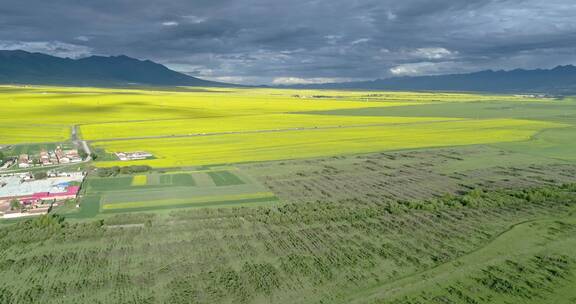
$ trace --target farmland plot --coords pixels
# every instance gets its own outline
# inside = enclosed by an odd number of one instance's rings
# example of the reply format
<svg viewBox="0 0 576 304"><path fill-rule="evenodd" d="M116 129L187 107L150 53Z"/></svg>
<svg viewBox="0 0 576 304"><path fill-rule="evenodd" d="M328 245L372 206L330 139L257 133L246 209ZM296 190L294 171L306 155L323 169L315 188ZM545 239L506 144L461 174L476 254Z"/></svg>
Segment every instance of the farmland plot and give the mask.
<svg viewBox="0 0 576 304"><path fill-rule="evenodd" d="M111 139L126 139L144 137L150 137L194 135L200 135L214 133L224 133L264 131L271 131L287 129L303 129L350 126L390 125L458 120L457 118L427 117L375 117L341 116L299 114L269 114L267 115L252 115L222 118L223 117L156 121L128 122L82 125L81 131L85 139L93 141L105 141Z"/></svg>
<svg viewBox="0 0 576 304"><path fill-rule="evenodd" d="M541 129L565 126L557 123L508 119L496 119L492 120L472 120L430 123L426 125L399 125L368 127L306 130L272 133L256 133L177 138L112 141L94 143L96 147L102 148L109 152L134 151L147 150L155 155L158 159L131 162L131 164L144 164L156 167L174 167L190 165L206 165L326 156L431 147L494 143L528 140ZM101 167L122 165L122 162L105 162L96 163Z"/></svg>
<svg viewBox="0 0 576 304"><path fill-rule="evenodd" d="M216 171L206 170L181 171L160 173L156 172L131 176L127 175L112 177L103 177L90 176L86 182L85 193L87 198L82 200L80 214L91 214L95 216L99 213L103 214L125 212L150 211L158 211L179 208L219 207L266 204L274 203L278 200L274 193L269 191L259 183L248 177L242 177L237 170L233 172L220 169ZM96 209L98 212L83 212L84 209L92 210ZM196 184L196 180L203 181Z"/></svg>

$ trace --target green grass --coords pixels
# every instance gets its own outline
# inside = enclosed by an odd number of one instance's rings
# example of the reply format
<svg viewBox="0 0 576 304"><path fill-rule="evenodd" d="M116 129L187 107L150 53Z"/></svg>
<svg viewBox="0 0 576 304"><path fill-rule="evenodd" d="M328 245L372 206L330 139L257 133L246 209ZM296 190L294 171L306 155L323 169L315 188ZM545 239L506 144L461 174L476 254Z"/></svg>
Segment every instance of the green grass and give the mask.
<svg viewBox="0 0 576 304"><path fill-rule="evenodd" d="M179 174L168 175L171 179L171 184L177 186L195 186L196 184L192 175L183 173Z"/></svg>
<svg viewBox="0 0 576 304"><path fill-rule="evenodd" d="M542 103L538 102L501 102L497 101L485 102L455 103L444 103L428 104L412 106L402 106L375 108L346 109L318 112L310 112L316 114L336 115L373 116L402 117L444 117L478 119L487 119L506 118L542 120L558 122L575 121L576 115L576 102L569 100L564 101L551 101Z"/></svg>
<svg viewBox="0 0 576 304"><path fill-rule="evenodd" d="M91 189L98 191L102 191L121 190L131 186L133 178L132 176L119 176L121 177L101 178L91 178L87 180L86 185Z"/></svg>
<svg viewBox="0 0 576 304"><path fill-rule="evenodd" d="M94 195L89 195L83 198L81 201L79 210L75 212L63 213L62 215L67 218L74 219L88 219L96 217L100 211L100 203L101 197L98 195L92 194Z"/></svg>
<svg viewBox="0 0 576 304"><path fill-rule="evenodd" d="M576 127L571 127L567 128L563 128L551 129L542 131L536 135L529 141L522 142L504 143L495 144L495 146L509 151L546 158L556 159L565 161L576 162Z"/></svg>
<svg viewBox="0 0 576 304"><path fill-rule="evenodd" d="M120 209L115 207L118 204L105 205L103 212L108 214L113 213L126 213L148 211L169 210L181 208L221 208L225 207L229 208L236 207L249 206L251 207L271 204L278 201L278 198L272 195L266 195L268 196L242 199L225 199L222 197L206 198L206 200L199 200L195 201L187 200L169 200L146 202L135 202L128 206L122 205ZM113 206L114 208L105 208L108 206Z"/></svg>
<svg viewBox="0 0 576 304"><path fill-rule="evenodd" d="M575 277L576 262L573 250L576 246L576 237L568 235L558 238L557 232L567 233L576 231L576 217L573 215L566 218L531 220L516 224L492 239L487 245L459 258L426 271L351 294L349 303L416 303L424 298L418 294L426 293L427 297L440 296L456 300L464 294L467 298L474 299L489 298L492 303L525 303L535 291L542 296L555 295L551 290L576 282ZM570 291L568 295L564 295L565 299L576 296L576 292Z"/></svg>
<svg viewBox="0 0 576 304"><path fill-rule="evenodd" d="M242 180L232 173L228 171L218 171L214 172L208 172L208 174L212 179L214 182L216 186L223 186L240 185L245 183Z"/></svg>
<svg viewBox="0 0 576 304"><path fill-rule="evenodd" d="M106 199L103 209L107 210L136 208L146 206L163 206L168 205L168 206L193 203L199 203L204 204L212 201L216 202L249 199L269 198L274 197L274 194L269 192L257 192L253 193L245 193L222 195L218 195L200 196L165 199L148 199L140 201L136 201L126 197L124 199L116 197L116 200L112 200Z"/></svg>

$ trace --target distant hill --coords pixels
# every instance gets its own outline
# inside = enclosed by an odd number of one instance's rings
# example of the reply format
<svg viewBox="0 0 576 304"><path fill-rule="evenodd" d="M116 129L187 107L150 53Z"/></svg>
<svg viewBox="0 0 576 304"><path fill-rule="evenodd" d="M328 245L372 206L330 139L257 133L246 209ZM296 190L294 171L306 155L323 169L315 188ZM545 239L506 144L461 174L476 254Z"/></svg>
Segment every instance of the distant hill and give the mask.
<svg viewBox="0 0 576 304"><path fill-rule="evenodd" d="M89 86L108 85L118 86L129 85L174 86L232 86L224 83L207 81L186 75L169 69L163 65L147 60L140 60L124 56L93 56L80 59L73 59L56 57L40 53L32 53L18 50L14 51L0 50L0 84L35 84L58 85L85 85Z"/></svg>
<svg viewBox="0 0 576 304"><path fill-rule="evenodd" d="M299 87L325 89L354 89L377 90L414 90L466 91L489 92L518 93L576 94L576 67L572 65L566 65L547 70L546 69L528 70L519 69L508 71L494 71L490 70L467 74L459 74L432 76L401 77L361 82L335 83L299 86Z"/></svg>

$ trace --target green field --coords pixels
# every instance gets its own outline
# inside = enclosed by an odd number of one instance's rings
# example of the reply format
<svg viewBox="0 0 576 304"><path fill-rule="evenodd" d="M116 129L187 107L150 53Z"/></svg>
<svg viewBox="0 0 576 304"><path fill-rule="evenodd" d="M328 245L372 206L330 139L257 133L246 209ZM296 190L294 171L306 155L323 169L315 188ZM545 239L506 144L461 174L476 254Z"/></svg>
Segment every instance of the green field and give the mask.
<svg viewBox="0 0 576 304"><path fill-rule="evenodd" d="M80 217L95 217L100 214L104 216L110 213L122 213L142 211L160 211L181 208L219 207L268 204L277 202L277 197L258 182L247 177L241 178L238 171L234 172L218 169L214 170L202 170L155 172L151 172L147 174L127 175L121 175L110 177L89 176L82 190L85 198L80 199L80 209L77 216L74 212L65 214L71 218Z"/></svg>

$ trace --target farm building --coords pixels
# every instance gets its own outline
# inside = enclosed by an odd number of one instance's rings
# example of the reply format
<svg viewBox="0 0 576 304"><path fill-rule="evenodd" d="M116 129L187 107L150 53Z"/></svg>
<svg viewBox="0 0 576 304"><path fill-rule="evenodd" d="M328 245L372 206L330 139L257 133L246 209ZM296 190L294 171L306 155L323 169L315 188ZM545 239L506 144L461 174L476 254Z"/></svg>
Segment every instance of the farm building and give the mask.
<svg viewBox="0 0 576 304"><path fill-rule="evenodd" d="M31 205L29 204L37 203L50 200L56 201L75 198L81 188L78 186L68 186L64 192L58 192L54 193L48 192L44 192L34 193L33 195L19 198L20 201L26 205Z"/></svg>
<svg viewBox="0 0 576 304"><path fill-rule="evenodd" d="M40 161L42 165L50 165L53 163L50 160L50 156L48 152L44 149L42 149L42 151L40 153Z"/></svg>
<svg viewBox="0 0 576 304"><path fill-rule="evenodd" d="M123 161L140 160L144 160L153 157L152 153L141 151L138 151L134 152L119 152L115 153L119 160Z"/></svg>
<svg viewBox="0 0 576 304"><path fill-rule="evenodd" d="M0 214L4 213L4 217L25 216L31 212L40 214L47 212L50 203L59 202L68 199L74 199L78 194L82 182L85 176L83 172L74 172L70 173L50 174L52 177L44 179L38 180L31 178L30 174L15 174L0 176ZM14 200L19 201L27 212L21 212L21 210L10 210L10 203Z"/></svg>
<svg viewBox="0 0 576 304"><path fill-rule="evenodd" d="M59 146L54 150L53 157L54 155L58 163L62 164L73 163L77 163L82 161L82 159L77 149L64 150Z"/></svg>
<svg viewBox="0 0 576 304"><path fill-rule="evenodd" d="M26 168L30 167L31 163L30 159L28 154L21 154L18 158L18 167L21 168Z"/></svg>

